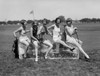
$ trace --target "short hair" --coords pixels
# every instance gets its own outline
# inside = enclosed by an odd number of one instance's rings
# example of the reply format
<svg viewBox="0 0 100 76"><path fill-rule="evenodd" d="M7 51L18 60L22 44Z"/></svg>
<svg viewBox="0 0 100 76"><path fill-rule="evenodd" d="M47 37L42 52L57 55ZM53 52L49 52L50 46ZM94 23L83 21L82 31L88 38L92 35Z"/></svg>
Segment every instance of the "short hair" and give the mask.
<svg viewBox="0 0 100 76"><path fill-rule="evenodd" d="M61 24L61 19L59 17L55 19L55 23L57 23L58 18L59 19Z"/></svg>
<svg viewBox="0 0 100 76"><path fill-rule="evenodd" d="M37 20L34 20L32 23L32 25L37 25L38 24Z"/></svg>
<svg viewBox="0 0 100 76"><path fill-rule="evenodd" d="M67 18L66 22L72 22L72 19L71 18Z"/></svg>
<svg viewBox="0 0 100 76"><path fill-rule="evenodd" d="M20 24L24 25L25 21L23 20L19 22L22 23Z"/></svg>

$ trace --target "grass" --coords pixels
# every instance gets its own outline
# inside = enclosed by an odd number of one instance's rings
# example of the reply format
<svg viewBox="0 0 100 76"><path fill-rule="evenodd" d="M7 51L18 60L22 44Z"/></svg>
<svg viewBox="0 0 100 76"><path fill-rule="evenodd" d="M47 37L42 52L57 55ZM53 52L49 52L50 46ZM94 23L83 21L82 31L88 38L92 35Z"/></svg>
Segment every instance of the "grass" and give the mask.
<svg viewBox="0 0 100 76"><path fill-rule="evenodd" d="M45 60L43 59L38 62L36 62L32 60L28 59L20 60L14 58L14 55L12 51L11 52L12 47L13 39L14 41L13 34L12 36L14 30L18 28L20 26L10 25L0 26L0 76L99 76L100 74L100 42L100 25L99 23L93 24L95 23L90 23L88 24L75 24L79 29L78 34L80 39L84 42L83 45L84 50L86 51L91 58L90 62L85 61L82 54L80 55L82 56L80 60ZM30 25L28 28L29 29Z"/></svg>

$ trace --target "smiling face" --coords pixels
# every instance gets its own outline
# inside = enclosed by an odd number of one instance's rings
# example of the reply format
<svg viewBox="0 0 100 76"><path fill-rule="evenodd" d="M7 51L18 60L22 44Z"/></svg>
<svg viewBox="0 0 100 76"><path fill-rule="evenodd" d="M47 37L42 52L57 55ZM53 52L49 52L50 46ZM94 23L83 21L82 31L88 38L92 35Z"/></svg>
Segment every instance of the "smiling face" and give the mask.
<svg viewBox="0 0 100 76"><path fill-rule="evenodd" d="M57 24L60 24L61 22L61 20L59 19L57 19Z"/></svg>
<svg viewBox="0 0 100 76"><path fill-rule="evenodd" d="M59 28L59 24L61 23L61 20L58 18L56 18L55 22L57 27L58 26Z"/></svg>

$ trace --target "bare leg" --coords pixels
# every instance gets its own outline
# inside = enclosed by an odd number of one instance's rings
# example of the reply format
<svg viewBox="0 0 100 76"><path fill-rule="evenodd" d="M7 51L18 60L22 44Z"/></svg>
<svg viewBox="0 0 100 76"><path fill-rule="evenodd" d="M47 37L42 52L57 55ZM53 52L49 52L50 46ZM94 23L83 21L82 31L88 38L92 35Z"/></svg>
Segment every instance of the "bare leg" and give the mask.
<svg viewBox="0 0 100 76"><path fill-rule="evenodd" d="M77 46L82 53L87 57L85 58L89 58L89 57L82 48L80 44L73 38L72 39L71 38L69 42L68 40L68 42L73 44Z"/></svg>
<svg viewBox="0 0 100 76"><path fill-rule="evenodd" d="M59 43L68 48L72 49L72 47L68 45L63 41L59 39L58 41L57 39L57 43Z"/></svg>
<svg viewBox="0 0 100 76"><path fill-rule="evenodd" d="M28 57L27 56L27 52L29 48L29 44L28 47L27 45L25 49L24 58Z"/></svg>
<svg viewBox="0 0 100 76"><path fill-rule="evenodd" d="M24 58L28 57L26 55L26 53L25 51Z"/></svg>
<svg viewBox="0 0 100 76"><path fill-rule="evenodd" d="M21 43L19 41L18 45L18 49L19 59L23 60L21 59L23 59L23 55L25 51L22 47L21 49Z"/></svg>
<svg viewBox="0 0 100 76"><path fill-rule="evenodd" d="M35 46L35 52L36 56L35 60L37 63L38 59L38 42L36 41L33 42Z"/></svg>
<svg viewBox="0 0 100 76"><path fill-rule="evenodd" d="M27 54L28 47L30 43L30 39L27 37L28 38L25 37L24 39L24 36L22 40L20 37L18 45L19 54L19 58L23 59L21 58L26 57L26 52ZM20 45L25 46L24 48L20 47L22 46ZM23 54L23 55L22 56L22 54Z"/></svg>
<svg viewBox="0 0 100 76"><path fill-rule="evenodd" d="M50 51L53 47L53 46L49 40L45 40L43 43L49 46L49 47L46 53L45 57L47 60L47 56Z"/></svg>
<svg viewBox="0 0 100 76"><path fill-rule="evenodd" d="M24 58L26 58L27 51L30 43L26 40L27 41L23 41L23 43L24 43L26 47L25 48Z"/></svg>

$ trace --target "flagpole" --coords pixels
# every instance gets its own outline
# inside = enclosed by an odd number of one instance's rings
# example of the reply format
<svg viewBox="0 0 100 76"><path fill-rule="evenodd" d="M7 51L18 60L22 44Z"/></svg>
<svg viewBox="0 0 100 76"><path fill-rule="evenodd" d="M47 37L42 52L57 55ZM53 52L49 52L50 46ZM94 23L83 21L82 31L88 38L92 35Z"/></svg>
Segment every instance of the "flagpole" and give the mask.
<svg viewBox="0 0 100 76"><path fill-rule="evenodd" d="M33 10L29 13L33 15L33 22L35 18L34 15L34 11Z"/></svg>
<svg viewBox="0 0 100 76"><path fill-rule="evenodd" d="M33 13L33 22L35 18L34 15L34 11Z"/></svg>

